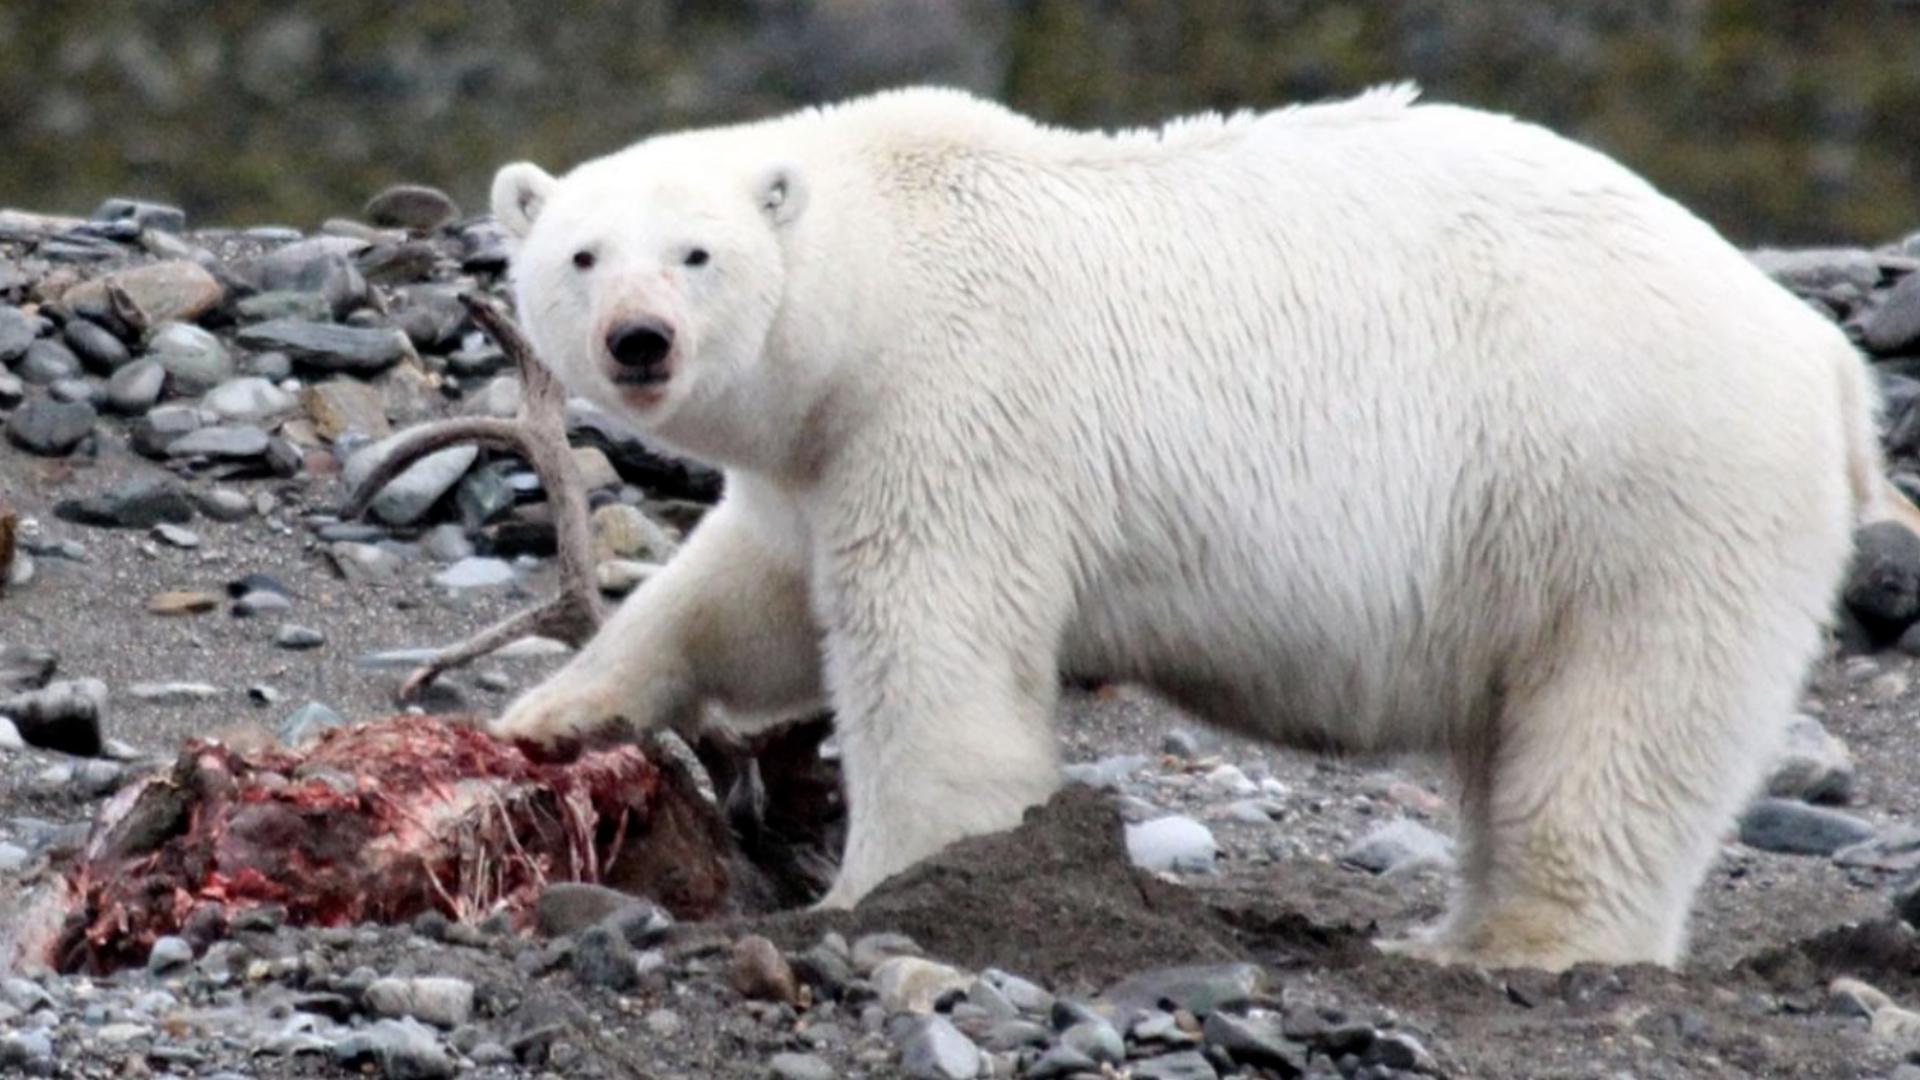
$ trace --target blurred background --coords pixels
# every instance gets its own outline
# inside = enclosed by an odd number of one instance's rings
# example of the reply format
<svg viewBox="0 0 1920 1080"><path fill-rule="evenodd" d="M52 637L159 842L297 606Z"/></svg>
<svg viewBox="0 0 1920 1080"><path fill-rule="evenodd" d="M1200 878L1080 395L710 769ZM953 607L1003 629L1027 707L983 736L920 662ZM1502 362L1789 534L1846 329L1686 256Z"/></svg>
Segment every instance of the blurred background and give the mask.
<svg viewBox="0 0 1920 1080"><path fill-rule="evenodd" d="M111 193L145 196L184 205L196 225L278 223L310 228L328 216L356 214L366 197L395 180L436 184L476 211L497 163L526 156L558 169L664 128L729 121L913 80L960 84L1062 124L1123 126L1190 109L1263 106L1348 93L1380 81L1416 78L1431 97L1514 111L1605 149L1640 170L1743 243L1883 242L1920 228L1920 4L1909 0L1353 0L632 0L412 0L400 2L225 0L0 0L0 205L83 213Z"/></svg>

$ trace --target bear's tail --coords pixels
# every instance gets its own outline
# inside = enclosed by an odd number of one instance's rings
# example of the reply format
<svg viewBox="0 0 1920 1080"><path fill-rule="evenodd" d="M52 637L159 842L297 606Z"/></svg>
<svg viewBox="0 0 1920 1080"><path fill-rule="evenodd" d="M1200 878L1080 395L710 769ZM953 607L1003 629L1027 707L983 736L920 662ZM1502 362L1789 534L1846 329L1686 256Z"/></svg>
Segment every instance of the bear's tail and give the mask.
<svg viewBox="0 0 1920 1080"><path fill-rule="evenodd" d="M1878 431L1879 399L1863 358L1849 345L1837 350L1847 472L1857 525L1884 520L1898 521L1920 534L1920 509L1886 478Z"/></svg>

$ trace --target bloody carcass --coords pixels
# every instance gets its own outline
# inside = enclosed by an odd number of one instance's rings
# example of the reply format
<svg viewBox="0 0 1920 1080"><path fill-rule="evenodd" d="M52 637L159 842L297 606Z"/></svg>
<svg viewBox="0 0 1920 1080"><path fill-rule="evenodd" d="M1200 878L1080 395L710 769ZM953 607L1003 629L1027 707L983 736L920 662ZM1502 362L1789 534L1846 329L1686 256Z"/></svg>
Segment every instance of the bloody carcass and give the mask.
<svg viewBox="0 0 1920 1080"><path fill-rule="evenodd" d="M283 909L289 923L318 926L403 921L431 910L466 921L501 912L522 923L542 887L556 880L602 881L654 900L681 918L707 917L727 907L735 848L727 827L681 767L628 746L589 751L565 761L544 761L461 724L424 716L403 716L331 731L304 751L272 746L244 750L216 741L191 742L169 771L121 792L103 811L81 857L66 877L66 915L49 959L59 970L107 970L140 961L161 935L217 936L234 917L263 905Z"/></svg>

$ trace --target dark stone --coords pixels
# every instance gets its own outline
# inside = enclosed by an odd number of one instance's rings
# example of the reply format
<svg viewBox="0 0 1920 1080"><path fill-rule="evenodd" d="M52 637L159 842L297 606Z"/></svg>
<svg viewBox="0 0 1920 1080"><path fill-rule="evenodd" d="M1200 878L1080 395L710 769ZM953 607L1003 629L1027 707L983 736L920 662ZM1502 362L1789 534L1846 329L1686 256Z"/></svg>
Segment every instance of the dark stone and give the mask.
<svg viewBox="0 0 1920 1080"><path fill-rule="evenodd" d="M1309 1055L1306 1047L1284 1037L1280 1030L1278 1017L1235 1016L1223 1011L1216 1011L1207 1017L1203 1026L1204 1038L1208 1045L1219 1048L1238 1064L1274 1070L1281 1076L1298 1076L1305 1072Z"/></svg>
<svg viewBox="0 0 1920 1080"><path fill-rule="evenodd" d="M99 324L85 318L75 317L68 321L64 329L65 341L87 370L97 375L108 376L131 361L131 355L125 344L111 332Z"/></svg>
<svg viewBox="0 0 1920 1080"><path fill-rule="evenodd" d="M26 403L13 413L7 424L7 435L13 444L29 452L45 456L61 456L72 453L91 432L97 415L91 405L80 402L61 402L48 399L37 399Z"/></svg>
<svg viewBox="0 0 1920 1080"><path fill-rule="evenodd" d="M389 187L370 199L364 210L367 219L376 226L387 228L404 228L418 232L427 232L448 224L458 216L458 207L448 195L435 188L422 185L401 184Z"/></svg>
<svg viewBox="0 0 1920 1080"><path fill-rule="evenodd" d="M164 367L155 360L143 359L125 365L109 377L106 392L106 404L114 412L129 416L143 415L153 408L163 393L168 375Z"/></svg>
<svg viewBox="0 0 1920 1080"><path fill-rule="evenodd" d="M1763 850L1788 854L1829 856L1843 848L1871 839L1878 831L1870 823L1848 814L1787 799L1761 798L1751 803L1739 820L1739 837L1742 843Z"/></svg>
<svg viewBox="0 0 1920 1080"><path fill-rule="evenodd" d="M236 337L242 346L257 350L276 350L284 352L299 366L324 372L369 375L383 371L408 356L410 345L404 334L396 330L353 327L291 319L279 319L242 328Z"/></svg>
<svg viewBox="0 0 1920 1080"><path fill-rule="evenodd" d="M79 359L65 343L53 338L39 338L31 344L17 366L16 373L22 380L33 385L49 385L60 380L77 376L82 370Z"/></svg>
<svg viewBox="0 0 1920 1080"><path fill-rule="evenodd" d="M1910 273L1882 296L1879 305L1862 325L1862 341L1870 351L1879 355L1899 355L1913 350L1920 342L1920 274Z"/></svg>
<svg viewBox="0 0 1920 1080"><path fill-rule="evenodd" d="M129 438L132 447L143 456L158 459L166 458L171 445L180 438L197 430L203 425L197 409L183 405L170 405L151 410L130 428Z"/></svg>
<svg viewBox="0 0 1920 1080"><path fill-rule="evenodd" d="M147 528L163 523L184 524L194 519L195 508L187 491L174 481L161 477L140 477L125 482L105 492L79 499L63 501L55 506L55 515L63 520L94 527Z"/></svg>
<svg viewBox="0 0 1920 1080"><path fill-rule="evenodd" d="M13 693L45 687L57 668L59 658L53 650L37 646L6 643L0 643L0 693Z"/></svg>
<svg viewBox="0 0 1920 1080"><path fill-rule="evenodd" d="M631 988L638 981L638 972L632 947L623 935L610 927L595 925L579 933L574 941L570 966L575 977L585 985L620 991Z"/></svg>
<svg viewBox="0 0 1920 1080"><path fill-rule="evenodd" d="M38 321L13 306L0 305L0 364L11 365L21 359L38 335Z"/></svg>
<svg viewBox="0 0 1920 1080"><path fill-rule="evenodd" d="M28 744L55 751L84 756L97 756L103 749L101 725L108 697L106 685L97 678L52 682L41 689L23 692L0 700L0 714L13 720L22 737Z"/></svg>
<svg viewBox="0 0 1920 1080"><path fill-rule="evenodd" d="M1881 521L1860 528L1854 533L1855 550L1843 593L1844 602L1868 630L1883 640L1895 638L1920 615L1920 537L1899 522Z"/></svg>

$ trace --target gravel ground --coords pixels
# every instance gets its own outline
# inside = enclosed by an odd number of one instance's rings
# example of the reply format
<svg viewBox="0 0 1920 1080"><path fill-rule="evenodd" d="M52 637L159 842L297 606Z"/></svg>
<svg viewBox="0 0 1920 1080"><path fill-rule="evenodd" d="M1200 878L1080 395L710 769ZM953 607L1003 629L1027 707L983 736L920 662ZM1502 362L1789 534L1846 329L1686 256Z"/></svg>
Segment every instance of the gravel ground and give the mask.
<svg viewBox="0 0 1920 1080"><path fill-rule="evenodd" d="M1380 954L1370 942L1433 919L1445 901L1452 813L1443 776L1423 761L1347 761L1299 755L1209 732L1154 698L1124 686L1068 693L1058 725L1071 779L1083 781L1012 833L969 841L891 882L852 914L793 913L667 928L638 900L556 891L544 935L425 917L406 927L288 927L264 911L215 942L158 944L148 969L85 977L24 970L0 981L0 1074L251 1076L625 1076L698 1078L964 1076L1872 1077L1919 1077L1920 947L1893 900L1918 859L1908 828L1920 814L1920 690L1906 654L1889 649L1823 661L1806 696L1805 746L1765 804L1729 835L1699 897L1692 954L1682 971L1577 969L1564 975L1435 968ZM448 643L549 593L557 577L550 559L512 560L511 584L449 590L421 532L453 519L452 496L375 538L403 557L386 583L344 579L312 516L339 505L354 438L315 439L300 409L257 426L297 445L299 465L282 473L132 451L138 423L101 414L77 449L47 454L0 444L0 498L18 514L34 573L0 598L0 647L55 657L58 679L100 679L109 764L0 739L0 928L24 925L107 794L196 737L267 738L311 701L356 721L391 714L404 668L366 664L369 654ZM498 263L474 258L474 225L447 216L412 233L370 233L353 265L398 281L359 283L353 326L406 321L414 286L493 282ZM468 408L498 377L460 330L417 333L419 351L368 382L398 424ZM227 488L251 506L236 520L192 519L192 537L73 524L54 508L144 478L167 478L200 497ZM1839 317L1864 326L1899 307L1888 284L1913 267L1905 254L1770 255L1770 268ZM35 281L92 275L100 241L48 238L0 214L0 306L33 311ZM1854 598L1841 637L1851 650L1892 644L1920 611L1920 544L1886 542L1890 580L1911 585ZM559 662L551 651L489 659L443 680L428 708L488 714ZM222 269L224 296L198 317L243 359L218 385L262 367L289 393L329 376L285 373L239 341L270 312ZM287 237L217 235L186 244L220 269L274 252ZM254 573L276 578L289 604L238 618L227 586ZM627 461L598 497L669 517L664 503ZM339 297L337 251L286 271L308 296ZM155 597L185 591L217 597L202 614L154 614ZM15 373L64 362L44 348L4 358ZM1900 411L1920 397L1893 365L1882 369ZM275 643L289 625L317 632L318 646L295 650ZM79 394L104 394L104 374L69 376ZM485 554L503 542L498 524L469 533ZM54 392L27 381L15 416ZM523 501L506 520L537 524L540 504ZM1920 342L1891 333L1874 338L1896 352ZM162 402L195 401L179 381Z"/></svg>

